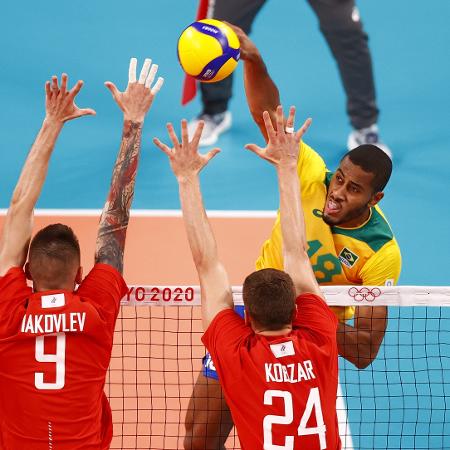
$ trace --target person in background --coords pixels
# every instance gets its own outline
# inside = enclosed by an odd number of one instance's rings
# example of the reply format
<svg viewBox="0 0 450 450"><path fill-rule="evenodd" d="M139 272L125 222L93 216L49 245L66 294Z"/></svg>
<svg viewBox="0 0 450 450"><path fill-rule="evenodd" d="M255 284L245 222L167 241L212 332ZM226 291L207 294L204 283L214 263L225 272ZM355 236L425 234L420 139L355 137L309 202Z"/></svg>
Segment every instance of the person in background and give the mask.
<svg viewBox="0 0 450 450"><path fill-rule="evenodd" d="M359 11L354 0L307 0L318 19L320 29L336 62L347 99L346 108L353 129L348 137L347 144L348 151L362 144L375 144L390 155L390 150L381 141L377 123L379 115L379 111L376 100L375 86L371 54L368 45L368 36L363 27ZM202 99L202 110L198 117L189 123L189 132L193 133L199 120L204 120L205 126L200 145L214 145L220 134L231 128L232 116L228 108L232 93L233 75L220 82L214 83L200 83ZM207 17L226 21L239 27L248 35L251 31L252 25L258 13L267 0L209 0ZM301 56L301 43L297 43L294 48L288 50L292 58ZM272 25L275 33L278 26ZM278 8L285 8L281 2Z"/></svg>

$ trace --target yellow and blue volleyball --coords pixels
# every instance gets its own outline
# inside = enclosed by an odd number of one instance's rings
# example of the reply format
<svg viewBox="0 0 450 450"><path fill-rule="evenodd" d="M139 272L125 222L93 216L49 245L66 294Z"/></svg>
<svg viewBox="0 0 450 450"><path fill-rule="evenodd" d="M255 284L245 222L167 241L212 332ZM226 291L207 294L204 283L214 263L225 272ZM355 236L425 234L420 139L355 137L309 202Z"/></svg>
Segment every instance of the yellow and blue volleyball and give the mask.
<svg viewBox="0 0 450 450"><path fill-rule="evenodd" d="M182 33L178 42L178 59L184 71L198 80L202 82L216 82L225 78L233 72L237 65L240 55L240 47L239 40L232 28L220 21L213 19L205 19L193 23L186 28Z"/></svg>

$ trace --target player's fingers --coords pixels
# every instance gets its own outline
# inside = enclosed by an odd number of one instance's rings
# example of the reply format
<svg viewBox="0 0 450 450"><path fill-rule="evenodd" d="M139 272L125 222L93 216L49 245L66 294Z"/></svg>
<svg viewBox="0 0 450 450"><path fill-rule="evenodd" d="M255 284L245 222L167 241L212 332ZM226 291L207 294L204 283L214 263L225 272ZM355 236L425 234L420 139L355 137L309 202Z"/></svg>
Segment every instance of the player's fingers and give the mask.
<svg viewBox="0 0 450 450"><path fill-rule="evenodd" d="M272 121L268 112L269 111L264 111L263 114L263 118L265 125L268 137L269 140L273 140L276 136L276 133L273 126Z"/></svg>
<svg viewBox="0 0 450 450"><path fill-rule="evenodd" d="M200 120L198 124L193 137L191 141L192 146L195 151L198 147L199 143L205 123L203 120Z"/></svg>
<svg viewBox="0 0 450 450"><path fill-rule="evenodd" d="M187 121L186 119L182 119L181 124L181 131L182 143L181 141L182 146L185 146L189 144L189 139L187 125Z"/></svg>
<svg viewBox="0 0 450 450"><path fill-rule="evenodd" d="M295 136L296 138L296 140L300 141L305 133L306 133L312 122L312 118L308 118L304 123L301 128L297 131Z"/></svg>
<svg viewBox="0 0 450 450"><path fill-rule="evenodd" d="M166 144L162 143L159 139L155 137L153 140L153 143L162 151L167 155L170 157L172 155L172 151Z"/></svg>
<svg viewBox="0 0 450 450"><path fill-rule="evenodd" d="M289 114L286 123L286 128L288 129L292 129L294 128L295 120L295 114L296 110L295 106L291 106L289 110Z"/></svg>
<svg viewBox="0 0 450 450"><path fill-rule="evenodd" d="M246 144L245 147L246 149L251 151L261 157L263 157L264 151L264 149L255 144Z"/></svg>
<svg viewBox="0 0 450 450"><path fill-rule="evenodd" d="M218 154L221 150L218 148L214 148L205 155L206 162L208 162Z"/></svg>
<svg viewBox="0 0 450 450"><path fill-rule="evenodd" d="M69 76L65 73L63 73L61 77L61 86L60 93L63 95L65 95L67 91L68 77Z"/></svg>
<svg viewBox="0 0 450 450"><path fill-rule="evenodd" d="M144 63L140 73L138 84L145 84L151 65L151 59L146 58L144 61Z"/></svg>
<svg viewBox="0 0 450 450"><path fill-rule="evenodd" d="M162 86L164 82L164 78L160 77L157 80L157 81L151 90L151 94L154 95L155 95L158 93Z"/></svg>
<svg viewBox="0 0 450 450"><path fill-rule="evenodd" d="M278 105L276 112L276 116L277 132L278 133L284 132L284 120L283 109L281 105Z"/></svg>
<svg viewBox="0 0 450 450"><path fill-rule="evenodd" d="M116 86L115 85L115 84L109 81L108 81L103 84L110 90L110 91L114 99L117 101L119 97L120 93L120 92Z"/></svg>
<svg viewBox="0 0 450 450"><path fill-rule="evenodd" d="M136 58L132 58L130 59L129 70L129 78L128 83L135 83L136 81L136 74L137 60Z"/></svg>
<svg viewBox="0 0 450 450"><path fill-rule="evenodd" d="M46 81L45 86L46 95L49 99L51 96L52 92L50 88L50 82L48 81Z"/></svg>
<svg viewBox="0 0 450 450"><path fill-rule="evenodd" d="M150 87L153 82L159 67L157 64L153 64L150 69L145 81L145 87L150 88Z"/></svg>
<svg viewBox="0 0 450 450"><path fill-rule="evenodd" d="M57 77L54 75L52 76L51 85L51 89L54 94L57 94L59 92L58 81Z"/></svg>
<svg viewBox="0 0 450 450"><path fill-rule="evenodd" d="M82 108L84 109L79 109L79 114L80 116L91 115L96 115L96 111L90 108Z"/></svg>
<svg viewBox="0 0 450 450"><path fill-rule="evenodd" d="M172 123L168 123L166 126L169 134L169 136L175 148L181 147L180 146L180 144L178 138L176 134L173 126Z"/></svg>
<svg viewBox="0 0 450 450"><path fill-rule="evenodd" d="M84 83L82 80L78 80L74 87L69 91L69 95L70 99L74 99L75 97L80 91Z"/></svg>

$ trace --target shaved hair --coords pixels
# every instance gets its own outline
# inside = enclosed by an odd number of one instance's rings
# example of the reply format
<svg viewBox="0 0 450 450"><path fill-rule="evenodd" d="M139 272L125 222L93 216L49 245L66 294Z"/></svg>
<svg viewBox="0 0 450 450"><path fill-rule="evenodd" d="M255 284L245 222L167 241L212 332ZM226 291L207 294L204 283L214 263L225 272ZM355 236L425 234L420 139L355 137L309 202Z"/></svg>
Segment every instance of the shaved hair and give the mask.
<svg viewBox="0 0 450 450"><path fill-rule="evenodd" d="M34 237L30 245L29 254L29 270L34 282L40 285L45 286L47 290L59 289L64 285L75 280L76 274L80 265L80 248L78 240L74 232L69 226L61 224L52 224L40 230Z"/></svg>

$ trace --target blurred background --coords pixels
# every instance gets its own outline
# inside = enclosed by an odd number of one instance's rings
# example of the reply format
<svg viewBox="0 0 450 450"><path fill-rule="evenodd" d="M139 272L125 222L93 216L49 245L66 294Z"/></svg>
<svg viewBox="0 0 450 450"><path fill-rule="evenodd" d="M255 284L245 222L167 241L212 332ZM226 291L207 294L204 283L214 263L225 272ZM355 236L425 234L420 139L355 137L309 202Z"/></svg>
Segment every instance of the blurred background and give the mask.
<svg viewBox="0 0 450 450"><path fill-rule="evenodd" d="M183 75L176 56L177 38L184 27L195 19L197 0L158 0L125 2L98 0L94 2L67 2L55 4L40 2L6 2L2 7L2 60L0 66L0 153L0 208L6 208L23 162L44 117L44 82L52 75L67 72L72 83L79 78L86 82L79 98L79 106L95 108L97 115L69 123L61 134L38 208L102 208L121 136L122 115L103 83L108 79L125 89L130 56L137 57L140 65L145 57L151 57L160 67L159 74L165 78L165 84L147 117L143 135L143 151L133 207L137 209L179 209L177 187L164 156L151 143L155 135L167 141L165 122L193 118L201 109L199 98L184 108L180 103ZM448 284L450 275L447 263L450 246L449 167L450 159L450 115L449 0L422 2L415 0L359 0L357 4L370 39L380 115L379 124L383 139L393 151L394 171L382 205L400 244L403 256L402 284ZM337 68L318 26L316 17L305 0L269 0L257 18L251 36L265 58L270 73L279 88L283 105L297 105L298 119L313 116L314 122L305 140L323 156L329 168L334 170L343 154L350 127L345 110L345 99ZM275 174L271 168L243 149L244 144L263 140L248 111L243 90L241 63L236 72L233 99L230 106L234 121L232 129L220 137L222 152L203 175L203 189L207 208L213 210L276 210L278 203Z"/></svg>

